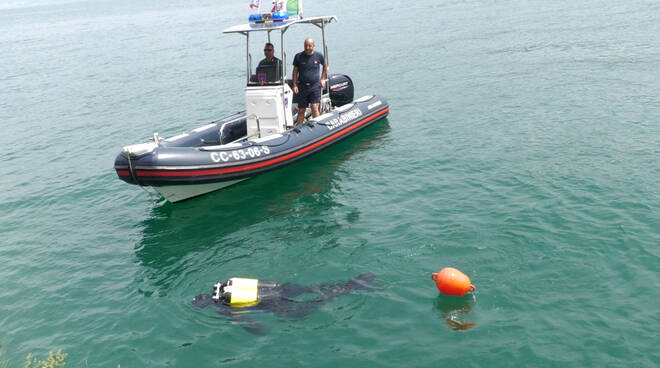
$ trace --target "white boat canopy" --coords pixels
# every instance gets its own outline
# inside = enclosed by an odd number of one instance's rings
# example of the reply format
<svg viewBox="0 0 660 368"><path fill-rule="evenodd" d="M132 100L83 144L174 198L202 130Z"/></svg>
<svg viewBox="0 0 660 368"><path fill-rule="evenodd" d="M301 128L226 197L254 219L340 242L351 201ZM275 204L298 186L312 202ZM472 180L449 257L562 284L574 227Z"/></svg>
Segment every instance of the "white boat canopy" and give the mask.
<svg viewBox="0 0 660 368"><path fill-rule="evenodd" d="M280 55L282 55L282 63L280 63L280 83L284 86L286 77L286 63L287 63L284 45L284 35L288 28L296 24L311 24L320 28L322 33L322 49L326 62L328 62L328 52L325 37L325 25L338 20L336 16L320 16L304 18L296 17L288 19L284 21L271 21L251 22L247 24L237 25L223 31L223 33L237 33L246 36L246 58L247 82L250 83L251 69L251 58L249 46L250 42L250 33L257 32L267 32L268 42L272 42L270 36L272 31L280 31Z"/></svg>

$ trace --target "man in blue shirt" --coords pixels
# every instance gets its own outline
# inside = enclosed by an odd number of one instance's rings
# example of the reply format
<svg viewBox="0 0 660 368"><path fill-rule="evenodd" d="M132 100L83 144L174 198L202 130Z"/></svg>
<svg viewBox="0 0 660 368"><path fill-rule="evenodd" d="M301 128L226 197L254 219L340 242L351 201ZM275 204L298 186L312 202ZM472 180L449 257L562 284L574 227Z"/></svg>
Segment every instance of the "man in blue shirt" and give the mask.
<svg viewBox="0 0 660 368"><path fill-rule="evenodd" d="M328 65L325 61L324 54L314 51L314 41L311 37L304 40L304 51L295 55L293 63L293 92L298 95L298 108L299 108L296 125L302 124L304 120L306 108L310 105L312 110L312 117L316 117L320 115L319 106L322 90L325 86ZM320 78L319 73L321 66L323 67Z"/></svg>

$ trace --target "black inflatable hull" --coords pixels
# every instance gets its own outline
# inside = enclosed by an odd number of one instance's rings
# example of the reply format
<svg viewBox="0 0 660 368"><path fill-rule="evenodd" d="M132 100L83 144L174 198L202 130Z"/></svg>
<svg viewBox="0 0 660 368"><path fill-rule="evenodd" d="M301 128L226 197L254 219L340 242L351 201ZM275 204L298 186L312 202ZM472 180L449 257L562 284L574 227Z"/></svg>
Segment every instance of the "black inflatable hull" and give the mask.
<svg viewBox="0 0 660 368"><path fill-rule="evenodd" d="M361 130L388 115L390 107L385 100L377 96L367 96L333 110L296 128L277 135L232 143L228 142L245 134L245 113L238 113L194 130L186 134L155 143L145 144L139 149L126 148L116 156L115 169L120 179L132 184L153 187L171 202L177 202L219 189L256 175L293 163L325 148Z"/></svg>

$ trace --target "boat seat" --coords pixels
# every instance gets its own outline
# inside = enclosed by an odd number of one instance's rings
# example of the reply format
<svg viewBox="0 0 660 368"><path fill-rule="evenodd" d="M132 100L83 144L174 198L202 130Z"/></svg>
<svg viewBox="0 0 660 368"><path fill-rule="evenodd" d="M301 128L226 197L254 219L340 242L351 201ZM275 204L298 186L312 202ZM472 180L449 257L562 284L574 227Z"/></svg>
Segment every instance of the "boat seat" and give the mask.
<svg viewBox="0 0 660 368"><path fill-rule="evenodd" d="M240 120L224 124L220 130L220 135L219 139L221 144L226 144L237 140L247 135L247 127L245 118Z"/></svg>

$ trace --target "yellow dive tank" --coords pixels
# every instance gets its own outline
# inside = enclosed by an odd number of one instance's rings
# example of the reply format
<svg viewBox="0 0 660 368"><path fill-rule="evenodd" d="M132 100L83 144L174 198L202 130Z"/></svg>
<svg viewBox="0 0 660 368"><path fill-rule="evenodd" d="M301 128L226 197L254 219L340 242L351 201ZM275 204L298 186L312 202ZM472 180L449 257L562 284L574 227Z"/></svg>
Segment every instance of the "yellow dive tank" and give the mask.
<svg viewBox="0 0 660 368"><path fill-rule="evenodd" d="M214 287L213 299L218 300L222 299L223 302L233 307L247 307L255 305L264 299L278 294L281 287L279 283L275 281L242 278L232 277L223 284L218 283Z"/></svg>

